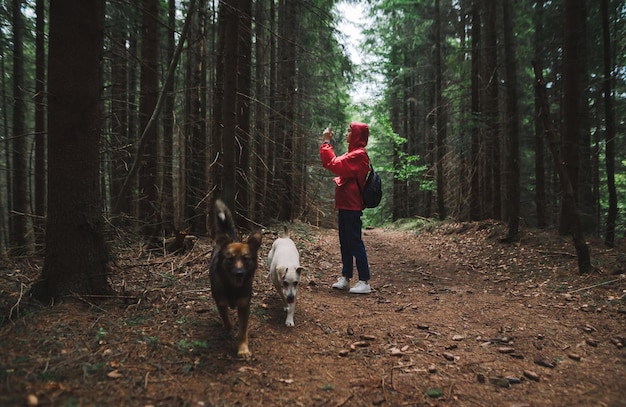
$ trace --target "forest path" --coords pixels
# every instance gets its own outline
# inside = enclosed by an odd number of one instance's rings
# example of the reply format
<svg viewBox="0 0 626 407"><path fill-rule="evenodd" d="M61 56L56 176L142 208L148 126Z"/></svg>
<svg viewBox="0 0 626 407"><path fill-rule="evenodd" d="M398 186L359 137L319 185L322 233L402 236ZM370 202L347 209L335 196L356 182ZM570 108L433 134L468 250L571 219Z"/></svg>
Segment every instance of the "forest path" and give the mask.
<svg viewBox="0 0 626 407"><path fill-rule="evenodd" d="M434 406L626 406L624 390L626 325L624 251L609 250L591 241L593 257L599 271L591 275L577 275L575 253L568 239L537 231L524 231L519 244L499 244L506 231L501 223L487 222L471 224L446 224L419 233L379 228L363 231L372 271L372 294L356 295L330 288L341 271L337 231L298 224L291 226L306 271L299 289L294 328L284 326L285 313L269 280L264 260L277 233L265 232L250 319L250 348L254 357L248 361L237 360L235 340L224 333L208 285L208 260L213 242L199 238L193 250L180 256L155 256L137 252L138 245L118 245L110 282L120 296L97 304L85 299L62 301L47 309L21 301L20 317L0 327L0 387L0 405L23 405L28 395L36 397L38 405L203 406ZM3 304L7 313L21 295L2 278ZM23 264L19 272L36 276L39 268Z"/></svg>

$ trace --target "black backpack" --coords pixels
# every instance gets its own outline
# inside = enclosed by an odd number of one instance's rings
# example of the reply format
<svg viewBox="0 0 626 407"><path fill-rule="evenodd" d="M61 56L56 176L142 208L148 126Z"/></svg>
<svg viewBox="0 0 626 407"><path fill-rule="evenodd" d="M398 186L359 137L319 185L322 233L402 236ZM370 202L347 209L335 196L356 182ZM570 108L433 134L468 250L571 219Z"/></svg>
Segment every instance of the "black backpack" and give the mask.
<svg viewBox="0 0 626 407"><path fill-rule="evenodd" d="M357 179L357 184L361 193L365 208L375 208L380 204L382 196L382 182L380 177L378 173L376 173L370 161L370 170L367 176L364 187L362 189Z"/></svg>

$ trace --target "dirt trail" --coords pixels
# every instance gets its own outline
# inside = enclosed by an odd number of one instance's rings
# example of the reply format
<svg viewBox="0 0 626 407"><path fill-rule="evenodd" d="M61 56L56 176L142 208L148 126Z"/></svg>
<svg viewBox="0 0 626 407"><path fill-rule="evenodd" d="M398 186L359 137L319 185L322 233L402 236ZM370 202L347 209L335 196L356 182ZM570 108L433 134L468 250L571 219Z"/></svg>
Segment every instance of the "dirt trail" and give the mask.
<svg viewBox="0 0 626 407"><path fill-rule="evenodd" d="M543 232L525 231L519 245L502 245L497 240L506 232L501 224L451 225L420 234L382 229L366 230L364 235L372 270L372 295L355 295L329 288L339 273L339 252L336 231L295 225L294 234L306 272L300 287L293 329L284 326L284 313L263 264L257 274L250 329L251 362L237 360L235 340L223 333L208 287L207 264L212 242L201 238L191 252L181 256L151 257L120 249L111 283L124 298L98 303L67 301L46 309L21 301L21 318L1 326L0 405L24 405L29 394L37 397L39 405L212 406L551 406L626 406L626 354L621 345L626 339L625 272L620 262L625 253L591 246L600 271L590 276L579 276L570 242ZM7 309L18 300L14 287L2 287ZM266 233L261 255L264 260L275 234Z"/></svg>

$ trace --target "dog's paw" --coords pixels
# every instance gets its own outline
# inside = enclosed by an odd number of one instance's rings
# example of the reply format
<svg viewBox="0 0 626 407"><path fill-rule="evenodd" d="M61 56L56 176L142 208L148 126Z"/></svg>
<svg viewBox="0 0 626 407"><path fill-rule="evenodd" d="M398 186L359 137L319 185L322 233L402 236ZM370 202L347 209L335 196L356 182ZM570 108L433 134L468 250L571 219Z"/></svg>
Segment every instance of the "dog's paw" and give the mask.
<svg viewBox="0 0 626 407"><path fill-rule="evenodd" d="M285 324L287 327L291 327L295 326L293 319L294 318L287 318L285 322Z"/></svg>
<svg viewBox="0 0 626 407"><path fill-rule="evenodd" d="M250 360L252 357L252 355L248 348L247 344L242 344L239 346L238 353L238 357L241 359L246 360Z"/></svg>

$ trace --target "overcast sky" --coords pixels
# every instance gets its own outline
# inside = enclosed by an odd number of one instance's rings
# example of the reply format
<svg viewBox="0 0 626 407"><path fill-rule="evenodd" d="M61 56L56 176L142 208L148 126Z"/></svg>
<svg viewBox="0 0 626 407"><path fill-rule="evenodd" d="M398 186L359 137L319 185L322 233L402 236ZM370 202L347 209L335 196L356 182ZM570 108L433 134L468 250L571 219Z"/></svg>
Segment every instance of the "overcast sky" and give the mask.
<svg viewBox="0 0 626 407"><path fill-rule="evenodd" d="M358 26L365 20L365 12L364 7L361 3L353 4L349 4L343 1L336 4L337 9L343 20L337 28L344 33L347 43L344 43L349 53L352 60L355 64L360 64L362 60L361 52L359 49L359 45L362 40L361 28Z"/></svg>
<svg viewBox="0 0 626 407"><path fill-rule="evenodd" d="M366 13L365 6L360 3L349 3L341 1L335 5L339 15L342 19L337 28L343 33L343 37L338 38L338 41L345 46L352 61L355 65L359 65L365 60L370 60L373 58L364 56L360 45L363 40L361 28L366 19ZM373 99L378 92L376 83L369 83L355 82L350 92L353 101L359 101L365 99Z"/></svg>

